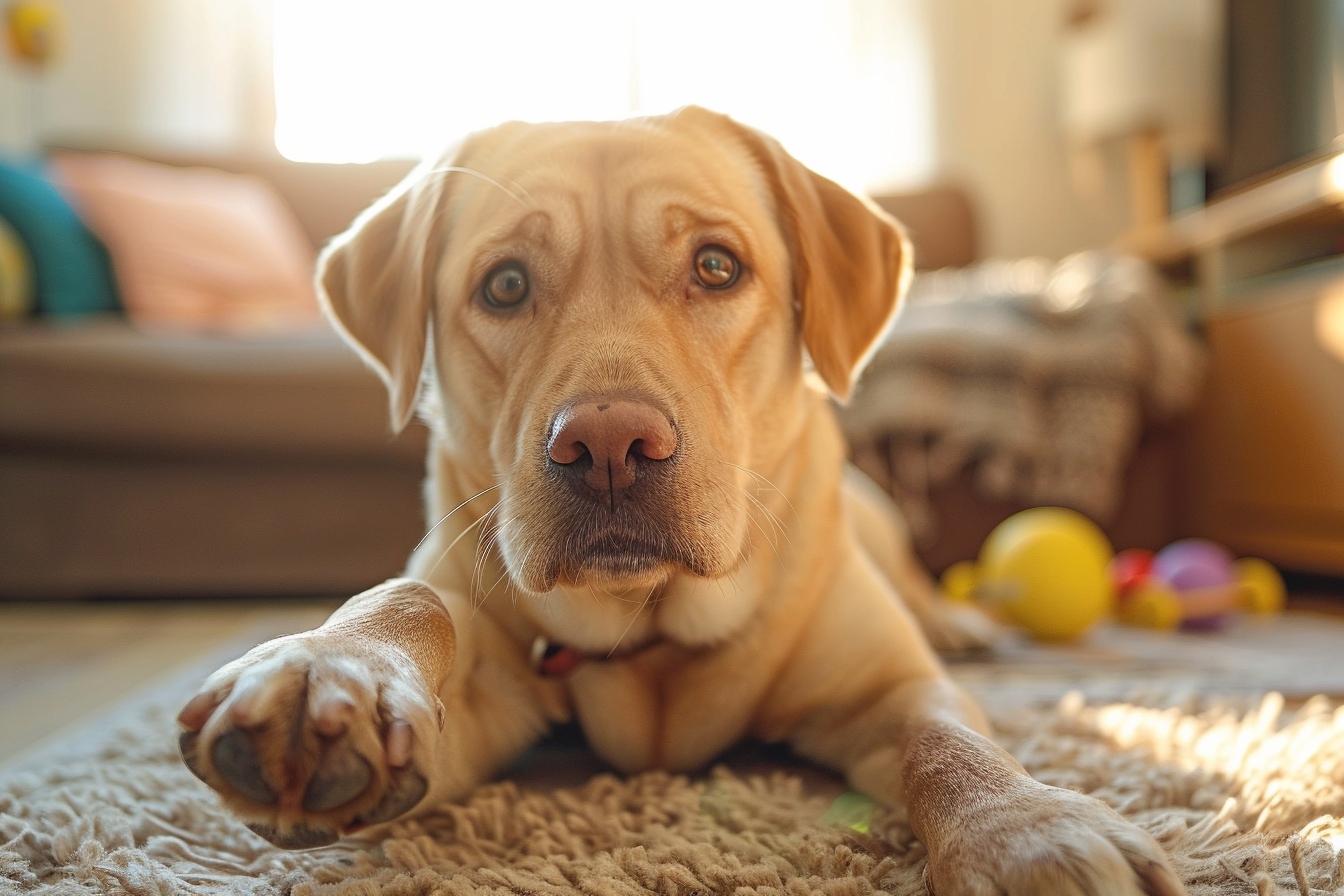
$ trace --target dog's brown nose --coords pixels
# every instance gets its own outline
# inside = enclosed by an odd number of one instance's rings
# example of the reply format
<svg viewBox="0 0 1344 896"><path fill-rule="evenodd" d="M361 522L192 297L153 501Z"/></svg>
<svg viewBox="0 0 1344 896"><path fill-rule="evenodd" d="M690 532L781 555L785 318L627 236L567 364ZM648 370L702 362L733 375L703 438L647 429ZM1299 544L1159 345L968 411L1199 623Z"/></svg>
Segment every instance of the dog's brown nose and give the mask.
<svg viewBox="0 0 1344 896"><path fill-rule="evenodd" d="M551 460L582 476L587 485L597 491L614 493L633 485L642 462L668 460L676 450L677 440L675 430L665 414L647 402L628 398L601 398L573 404L564 409L554 420L547 449Z"/></svg>

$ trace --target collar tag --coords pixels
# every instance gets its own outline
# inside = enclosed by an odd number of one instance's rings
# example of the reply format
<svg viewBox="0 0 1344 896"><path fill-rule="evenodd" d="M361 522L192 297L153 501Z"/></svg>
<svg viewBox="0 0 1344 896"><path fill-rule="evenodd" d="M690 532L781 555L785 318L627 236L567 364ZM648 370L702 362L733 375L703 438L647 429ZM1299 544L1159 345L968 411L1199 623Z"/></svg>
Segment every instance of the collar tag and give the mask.
<svg viewBox="0 0 1344 896"><path fill-rule="evenodd" d="M538 636L533 643L531 651L531 665L538 674L545 677L560 677L572 671L584 659L583 654L573 647L551 643L543 636Z"/></svg>

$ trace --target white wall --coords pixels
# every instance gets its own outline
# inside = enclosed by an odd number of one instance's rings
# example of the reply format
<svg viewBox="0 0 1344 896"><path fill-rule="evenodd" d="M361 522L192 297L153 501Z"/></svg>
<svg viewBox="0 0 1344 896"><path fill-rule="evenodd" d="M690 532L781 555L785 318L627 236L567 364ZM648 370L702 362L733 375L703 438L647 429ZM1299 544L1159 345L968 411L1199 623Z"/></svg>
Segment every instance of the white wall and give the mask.
<svg viewBox="0 0 1344 896"><path fill-rule="evenodd" d="M1072 0L931 0L926 5L933 46L934 102L938 167L941 176L971 189L980 215L982 248L985 255L1012 257L1039 254L1054 257L1107 243L1129 226L1123 159L1114 147L1103 160L1105 177L1090 195L1073 186L1060 122L1059 51L1064 19ZM269 58L269 0L57 0L69 23L66 53L41 84L44 111L38 140L50 144L217 151L271 149L274 115ZM31 93L6 53L0 59L0 147L22 146L28 138L24 111Z"/></svg>
<svg viewBox="0 0 1344 896"><path fill-rule="evenodd" d="M265 35L256 0L56 0L65 22L64 50L50 68L35 79L4 53L0 68L0 146L20 150L46 145L133 147L150 146L160 149L232 150L251 143L265 127L257 124L259 93L270 93L268 56L260 66L258 43Z"/></svg>
<svg viewBox="0 0 1344 896"><path fill-rule="evenodd" d="M1081 249L1103 246L1130 227L1124 158L1120 147L1105 148L1088 189L1077 187L1060 125L1060 46L1065 18L1073 0L936 0L929 5L934 54L935 103L939 166L942 177L969 189L977 205L982 255L1002 257L1037 255L1058 258Z"/></svg>

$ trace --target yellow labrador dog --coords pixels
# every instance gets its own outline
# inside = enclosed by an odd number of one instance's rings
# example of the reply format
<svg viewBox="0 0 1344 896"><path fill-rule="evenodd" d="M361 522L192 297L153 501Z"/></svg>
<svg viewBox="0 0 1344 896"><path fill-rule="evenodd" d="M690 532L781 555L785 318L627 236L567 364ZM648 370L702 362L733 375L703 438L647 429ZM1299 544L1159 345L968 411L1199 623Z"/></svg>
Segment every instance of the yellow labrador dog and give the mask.
<svg viewBox="0 0 1344 896"><path fill-rule="evenodd" d="M426 499L432 528L400 578L353 597L320 628L263 644L214 674L180 714L184 760L259 834L282 847L311 847L465 794L557 724L576 717L595 751L620 770L697 768L743 737L788 743L801 755L841 771L853 787L906 812L930 854L926 881L942 896L964 893L1183 894L1156 842L1095 799L1038 783L990 739L978 708L950 682L920 628L947 644L984 633L934 600L890 509L844 467L844 448L824 390L844 398L891 317L910 273L910 254L898 224L786 155L775 142L718 114L691 107L669 116L618 123L509 124L475 135L449 155L417 170L325 250L319 277L331 317L387 384L397 428L419 411L433 431Z"/></svg>

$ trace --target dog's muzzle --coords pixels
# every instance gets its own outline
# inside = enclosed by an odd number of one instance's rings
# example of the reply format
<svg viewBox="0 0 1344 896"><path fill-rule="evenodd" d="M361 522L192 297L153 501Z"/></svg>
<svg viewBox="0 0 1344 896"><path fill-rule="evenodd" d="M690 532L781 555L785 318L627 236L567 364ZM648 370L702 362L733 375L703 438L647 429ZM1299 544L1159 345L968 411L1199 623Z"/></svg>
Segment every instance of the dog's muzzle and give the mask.
<svg viewBox="0 0 1344 896"><path fill-rule="evenodd" d="M557 537L559 573L565 580L580 580L589 572L616 579L642 576L669 563L685 564L687 557L679 534L681 517L674 498L679 441L675 425L654 402L626 394L585 398L565 406L551 421L544 463L559 493L559 505L564 508Z"/></svg>

